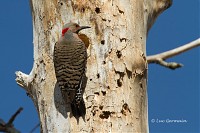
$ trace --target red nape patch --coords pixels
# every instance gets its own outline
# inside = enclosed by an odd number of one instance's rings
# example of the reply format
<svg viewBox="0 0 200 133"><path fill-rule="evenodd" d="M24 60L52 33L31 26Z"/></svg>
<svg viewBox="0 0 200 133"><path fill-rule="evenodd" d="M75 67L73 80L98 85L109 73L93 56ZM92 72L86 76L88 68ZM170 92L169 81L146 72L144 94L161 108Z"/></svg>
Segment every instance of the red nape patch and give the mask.
<svg viewBox="0 0 200 133"><path fill-rule="evenodd" d="M62 36L64 36L64 35L68 30L70 28L66 28L62 30Z"/></svg>

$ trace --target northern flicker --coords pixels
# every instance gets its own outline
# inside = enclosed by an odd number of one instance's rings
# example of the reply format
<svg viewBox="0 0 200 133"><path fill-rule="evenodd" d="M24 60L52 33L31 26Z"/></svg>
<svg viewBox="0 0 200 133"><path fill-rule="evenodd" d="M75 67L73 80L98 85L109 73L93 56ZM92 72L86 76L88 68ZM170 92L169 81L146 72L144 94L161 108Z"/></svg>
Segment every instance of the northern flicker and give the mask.
<svg viewBox="0 0 200 133"><path fill-rule="evenodd" d="M61 92L67 94L69 97L72 113L74 117L77 117L84 116L86 112L85 104L82 96L83 90L83 84L82 84L85 73L87 58L87 53L85 45L82 40L78 37L78 32L82 30L82 29L91 28L87 26L79 26L78 24L74 23L68 23L66 24L65 24L62 30L62 35L59 40L55 45L54 50L54 62L55 72L57 80L57 82L61 90Z"/></svg>

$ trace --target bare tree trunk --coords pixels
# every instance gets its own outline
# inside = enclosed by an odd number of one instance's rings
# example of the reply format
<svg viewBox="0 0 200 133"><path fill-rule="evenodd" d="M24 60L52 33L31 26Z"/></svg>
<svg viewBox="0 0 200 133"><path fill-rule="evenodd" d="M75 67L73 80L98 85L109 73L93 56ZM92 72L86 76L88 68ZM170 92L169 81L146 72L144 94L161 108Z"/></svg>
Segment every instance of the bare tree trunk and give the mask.
<svg viewBox="0 0 200 133"><path fill-rule="evenodd" d="M34 44L34 64L31 73L27 75L21 72L16 72L17 77L16 82L27 91L32 99L39 114L41 125L41 132L47 133L48 132L126 132L148 132L147 97L147 92L146 88L147 76L146 46L146 40L147 32L159 14L171 5L171 0L83 0L31 0L33 22ZM70 113L70 106L65 103L59 88L56 83L53 61L53 52L54 46L61 34L61 29L64 24L70 21L76 22L82 25L87 25L93 28L84 32L89 39L89 45L87 51L88 55L86 76L87 76L86 86L84 94L84 98L87 110L85 118L81 118L77 121Z"/></svg>

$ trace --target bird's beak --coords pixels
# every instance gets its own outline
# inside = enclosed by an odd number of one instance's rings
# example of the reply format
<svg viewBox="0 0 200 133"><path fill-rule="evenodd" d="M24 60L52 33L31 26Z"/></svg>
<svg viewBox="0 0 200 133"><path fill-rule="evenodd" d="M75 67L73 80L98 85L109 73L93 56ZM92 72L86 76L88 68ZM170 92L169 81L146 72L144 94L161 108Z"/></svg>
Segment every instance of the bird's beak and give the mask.
<svg viewBox="0 0 200 133"><path fill-rule="evenodd" d="M77 30L76 32L78 35L79 31L80 31L84 29L90 28L92 27L86 26L80 26Z"/></svg>

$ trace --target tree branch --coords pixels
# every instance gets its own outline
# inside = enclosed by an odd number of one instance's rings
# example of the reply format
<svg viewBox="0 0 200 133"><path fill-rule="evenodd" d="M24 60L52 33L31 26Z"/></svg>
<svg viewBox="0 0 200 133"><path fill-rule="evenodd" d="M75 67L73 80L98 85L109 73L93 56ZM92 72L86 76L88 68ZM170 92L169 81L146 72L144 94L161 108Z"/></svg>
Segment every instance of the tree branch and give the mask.
<svg viewBox="0 0 200 133"><path fill-rule="evenodd" d="M16 113L12 115L14 116L12 116L7 124L7 125L11 125L15 119L16 117L23 109L21 106L16 112Z"/></svg>
<svg viewBox="0 0 200 133"><path fill-rule="evenodd" d="M30 93L31 89L30 91L31 84L33 80L34 76L33 78L33 71L30 71L32 72L28 75L22 72L18 71L15 72L16 78L15 80L19 86L23 88L29 93Z"/></svg>
<svg viewBox="0 0 200 133"><path fill-rule="evenodd" d="M21 106L15 113L16 114L13 114L9 121L7 122L9 123L6 123L2 120L0 120L0 132L15 133L20 133L15 127L14 129L13 123L16 117L23 109Z"/></svg>
<svg viewBox="0 0 200 133"><path fill-rule="evenodd" d="M170 7L171 7L172 3L172 0L150 0L152 1L147 1L150 3L146 5L151 6L151 8L146 8L149 9L149 15L147 21L147 30L148 32L156 20L159 15L164 11Z"/></svg>
<svg viewBox="0 0 200 133"><path fill-rule="evenodd" d="M158 54L149 56L147 57L147 61L149 64L152 63L156 63L171 69L175 69L180 67L184 65L174 62L172 62L168 63L163 60L167 60L165 59L175 56L191 49L196 47L200 46L200 38L196 40L184 45L174 49Z"/></svg>
<svg viewBox="0 0 200 133"><path fill-rule="evenodd" d="M28 80L28 75L23 73L19 71L17 71L16 73L15 71L16 77L16 81L18 85L25 89L28 88L28 82L27 78Z"/></svg>
<svg viewBox="0 0 200 133"><path fill-rule="evenodd" d="M34 132L40 125L40 123L39 123L28 133L34 133Z"/></svg>

